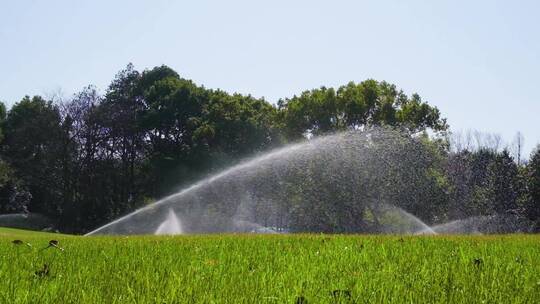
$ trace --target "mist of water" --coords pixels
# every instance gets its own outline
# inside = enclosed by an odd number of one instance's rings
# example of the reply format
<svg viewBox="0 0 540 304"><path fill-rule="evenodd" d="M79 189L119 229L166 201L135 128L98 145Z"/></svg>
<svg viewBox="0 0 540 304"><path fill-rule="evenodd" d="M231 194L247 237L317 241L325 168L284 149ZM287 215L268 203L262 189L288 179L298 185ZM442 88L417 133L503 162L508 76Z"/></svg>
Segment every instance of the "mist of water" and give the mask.
<svg viewBox="0 0 540 304"><path fill-rule="evenodd" d="M496 215L480 216L475 216L463 219L451 221L450 222L433 226L432 230L440 234L490 234L513 233L527 233L532 232L533 225L528 221L515 215L507 214L494 214Z"/></svg>
<svg viewBox="0 0 540 304"><path fill-rule="evenodd" d="M169 208L169 212L166 219L162 222L156 230L155 233L157 235L169 235L182 234L182 227L180 221L173 210Z"/></svg>
<svg viewBox="0 0 540 304"><path fill-rule="evenodd" d="M420 233L425 234L444 233L451 230L443 227L431 227L408 210L420 210L426 213L431 212L421 204L430 197L433 186L426 177L430 164L429 154L419 141L393 130L385 129L373 129L366 131L350 131L316 138L284 147L244 161L198 182L180 191L98 228L86 235L104 234L203 233L242 232L267 233L292 232L367 233ZM465 222L449 224L449 226L464 226Z"/></svg>

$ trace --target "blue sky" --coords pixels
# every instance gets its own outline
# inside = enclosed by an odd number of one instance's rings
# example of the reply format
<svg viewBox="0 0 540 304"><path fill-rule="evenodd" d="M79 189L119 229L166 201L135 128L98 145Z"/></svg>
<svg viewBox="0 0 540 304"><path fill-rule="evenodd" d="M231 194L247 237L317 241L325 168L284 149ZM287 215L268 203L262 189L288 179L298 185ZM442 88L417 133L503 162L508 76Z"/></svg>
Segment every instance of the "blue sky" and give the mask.
<svg viewBox="0 0 540 304"><path fill-rule="evenodd" d="M165 64L178 71L181 75L207 87L261 96L272 102L322 85L336 86L369 78L390 81L409 94L415 92L440 109L455 131L471 129L500 134L509 142L518 130L524 134L527 154L540 140L540 95L537 90L540 80L540 1L222 1L60 1L2 1L0 5L0 99L11 105L26 95L48 95L61 92L67 97L89 84L94 84L103 92L116 73L130 62L139 70Z"/></svg>

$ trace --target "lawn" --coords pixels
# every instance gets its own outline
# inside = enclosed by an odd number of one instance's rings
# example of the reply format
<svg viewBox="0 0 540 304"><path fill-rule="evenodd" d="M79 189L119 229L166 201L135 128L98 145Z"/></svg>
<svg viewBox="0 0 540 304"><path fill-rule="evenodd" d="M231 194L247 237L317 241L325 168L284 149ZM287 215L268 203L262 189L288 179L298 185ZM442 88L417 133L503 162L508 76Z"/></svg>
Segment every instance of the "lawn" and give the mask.
<svg viewBox="0 0 540 304"><path fill-rule="evenodd" d="M0 303L7 303L459 303L538 303L540 296L540 236L530 235L483 236L388 236L340 235L217 235L162 237L153 236L81 237L0 228ZM49 246L49 240L58 240L57 247ZM14 244L13 240L21 240L23 244Z"/></svg>

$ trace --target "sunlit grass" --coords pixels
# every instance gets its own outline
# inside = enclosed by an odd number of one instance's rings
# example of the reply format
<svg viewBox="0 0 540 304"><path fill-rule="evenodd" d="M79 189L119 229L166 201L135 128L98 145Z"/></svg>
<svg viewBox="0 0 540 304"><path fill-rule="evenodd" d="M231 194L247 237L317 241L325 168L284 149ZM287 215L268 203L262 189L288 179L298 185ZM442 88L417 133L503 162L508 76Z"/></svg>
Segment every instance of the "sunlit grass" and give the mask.
<svg viewBox="0 0 540 304"><path fill-rule="evenodd" d="M0 282L0 303L288 303L461 303L534 303L540 296L540 237L531 235L430 237L426 236L365 236L291 235L224 235L157 237L76 237L53 234L35 234L1 229L0 234ZM30 243L32 247L12 243L15 238ZM48 245L51 239L55 239L64 251Z"/></svg>

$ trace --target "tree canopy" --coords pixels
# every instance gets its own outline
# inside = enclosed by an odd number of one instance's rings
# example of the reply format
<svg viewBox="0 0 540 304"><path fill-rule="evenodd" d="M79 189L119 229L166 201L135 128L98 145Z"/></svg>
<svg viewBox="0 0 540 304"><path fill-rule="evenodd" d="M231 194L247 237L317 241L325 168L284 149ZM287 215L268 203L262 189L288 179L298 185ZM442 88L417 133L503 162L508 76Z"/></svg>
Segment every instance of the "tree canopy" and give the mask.
<svg viewBox="0 0 540 304"><path fill-rule="evenodd" d="M392 85L386 82L378 82L374 80L367 80L357 84L352 82L337 89L324 87L304 92L298 96L288 99L280 100L278 104L283 121L285 132L290 138L298 138L310 134L315 135L349 129L357 129L369 126L384 125L406 129L411 133L415 133L429 129L436 131L445 131L448 127L437 108L423 102L417 93L409 97Z"/></svg>
<svg viewBox="0 0 540 304"><path fill-rule="evenodd" d="M273 104L262 98L206 88L180 76L177 72L165 65L139 72L130 64L118 73L102 95L91 85L62 103L47 100L40 96L26 96L7 110L4 104L0 102L0 213L34 212L51 217L62 231L84 232L170 193L185 185L247 157L289 143L343 130L362 130L380 126L392 127L406 134L424 147L418 157L419 174L413 175L394 175L394 185L403 184L405 180L414 181L419 188L402 187L388 195L404 208L430 222L454 219L467 215L520 214L537 223L540 217L540 154L537 150L528 164L516 162L508 152L486 149L451 151L445 136L449 127L439 110L421 99L418 94L407 95L392 84L371 79L334 88L322 87L306 91ZM362 224L363 211L353 216L346 210L349 198L328 191L325 195L335 201L333 217L313 228L302 223L307 213L319 210L307 206L302 213L295 214L298 228L329 231L350 231L345 227L338 227L340 222ZM293 196L304 189L317 189L328 186L322 180L312 179L309 175L322 172L320 168L310 167L300 177L306 182L284 194ZM373 159L373 165L384 165L381 160ZM344 188L357 186L344 181ZM370 185L375 188L389 185Z"/></svg>

